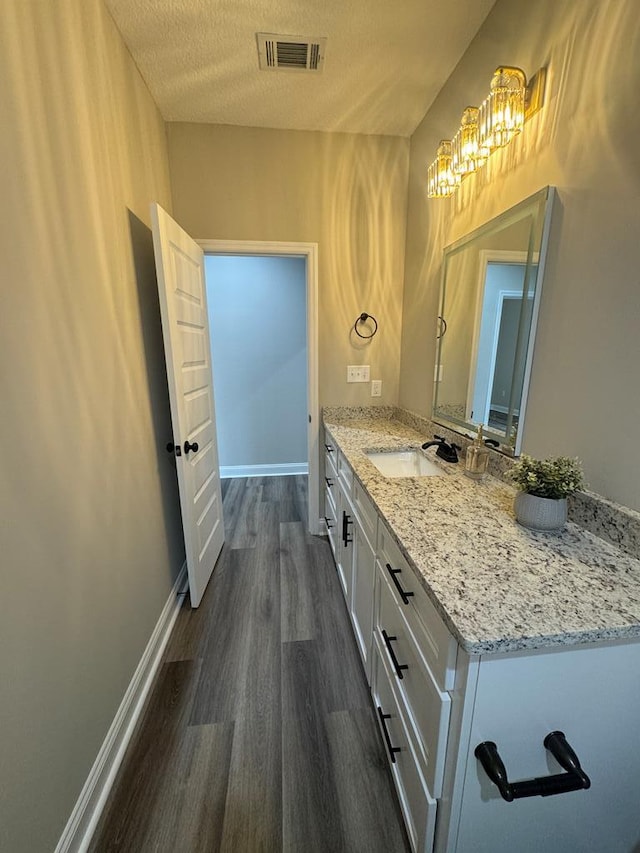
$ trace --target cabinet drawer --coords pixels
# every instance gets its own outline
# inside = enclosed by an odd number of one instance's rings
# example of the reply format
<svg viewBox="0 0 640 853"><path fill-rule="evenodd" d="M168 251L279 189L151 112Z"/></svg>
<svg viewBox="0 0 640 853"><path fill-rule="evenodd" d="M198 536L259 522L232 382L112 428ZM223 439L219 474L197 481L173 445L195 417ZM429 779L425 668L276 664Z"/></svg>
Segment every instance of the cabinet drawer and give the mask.
<svg viewBox="0 0 640 853"><path fill-rule="evenodd" d="M413 729L418 748L418 755L427 785L432 795L437 798L441 795L451 700L449 694L440 690L405 619L396 602L386 571L378 564L380 595L376 633L378 642L407 723Z"/></svg>
<svg viewBox="0 0 640 853"><path fill-rule="evenodd" d="M361 484L360 484L354 476L351 496L353 509L364 533L367 537L374 550L376 546L377 527L378 515L372 503Z"/></svg>
<svg viewBox="0 0 640 853"><path fill-rule="evenodd" d="M331 547L335 558L338 532L337 515L336 506L333 497L328 488L325 488L324 501L324 517L327 533Z"/></svg>
<svg viewBox="0 0 640 853"><path fill-rule="evenodd" d="M324 466L325 476L337 482L337 461L338 451L336 446L330 436L325 432L324 457Z"/></svg>
<svg viewBox="0 0 640 853"><path fill-rule="evenodd" d="M325 494L327 494L331 497L334 508L337 506L337 493L339 488L338 483L337 475L330 465L329 465L328 469L325 464Z"/></svg>
<svg viewBox="0 0 640 853"><path fill-rule="evenodd" d="M361 655L368 683L370 684L371 653L374 625L374 597L376 566L375 554L359 523L354 524L353 576L351 610L351 618L355 636Z"/></svg>
<svg viewBox="0 0 640 853"><path fill-rule="evenodd" d="M432 850L437 806L436 801L430 796L420 770L410 736L397 706L377 643L373 642L373 669L374 701L391 768L412 849L421 853ZM394 748L393 755L389 749Z"/></svg>
<svg viewBox="0 0 640 853"><path fill-rule="evenodd" d="M353 473L351 468L347 462L342 451L338 451L337 460L337 470L340 486L345 494L351 499L351 495L353 482Z"/></svg>
<svg viewBox="0 0 640 853"><path fill-rule="evenodd" d="M383 523L379 519L377 552L379 561L389 580L394 599L401 610L438 686L443 690L452 690L454 685L457 644L421 586L414 572L408 564Z"/></svg>

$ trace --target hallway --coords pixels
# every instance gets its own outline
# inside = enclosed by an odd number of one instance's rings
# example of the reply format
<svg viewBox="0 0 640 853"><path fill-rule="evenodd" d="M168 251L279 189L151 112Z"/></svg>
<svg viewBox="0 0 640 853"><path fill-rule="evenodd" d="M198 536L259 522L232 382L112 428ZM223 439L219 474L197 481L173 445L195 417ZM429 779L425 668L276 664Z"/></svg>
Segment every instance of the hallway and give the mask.
<svg viewBox="0 0 640 853"><path fill-rule="evenodd" d="M227 853L314 853L324 851L404 853L408 846L382 743L328 543L306 533L307 476L223 480L226 543L199 610L191 611L187 596L170 641L147 712L122 767L91 845L92 852L195 853L218 850Z"/></svg>

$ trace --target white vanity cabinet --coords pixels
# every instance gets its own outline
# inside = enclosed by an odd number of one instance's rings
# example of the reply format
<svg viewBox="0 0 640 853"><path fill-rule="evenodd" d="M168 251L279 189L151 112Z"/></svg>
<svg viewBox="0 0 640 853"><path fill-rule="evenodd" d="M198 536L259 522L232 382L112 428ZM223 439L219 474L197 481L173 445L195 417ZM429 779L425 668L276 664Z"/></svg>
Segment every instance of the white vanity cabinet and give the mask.
<svg viewBox="0 0 640 853"><path fill-rule="evenodd" d="M462 654L455 721L451 727L445 779L445 800L440 803L435 848L436 853L591 853L632 853L640 848L640 645L622 642L608 645L590 645L470 658ZM488 740L496 744L510 783L564 772L542 742L553 731L562 731L591 781L590 788L543 797L537 796L507 802L503 799L474 754L477 745Z"/></svg>
<svg viewBox="0 0 640 853"><path fill-rule="evenodd" d="M590 628L583 645L562 645L576 636L574 601L559 588L548 586L549 622L559 627L546 649L527 649L526 600L509 635L482 624L483 598L463 598L449 607L455 625L457 608L478 608L465 618L471 638L460 646L439 612L439 602L427 594L421 579L350 467L346 456L338 446L333 471L338 487L337 503L330 493L325 503L337 516L338 535L341 531L340 511L348 513L352 522L351 560L344 560L344 551L334 544L339 573L347 564L345 589L354 631L370 683L372 697L411 844L415 853L635 853L640 847L640 641L613 632L628 619L625 599L599 630L599 599L593 599L594 612L587 622L602 640L589 642ZM591 782L588 788L541 796L550 775L566 781L565 771L543 742L552 732L563 732ZM495 743L511 784L532 782L537 795L506 801L474 752L480 743ZM637 566L626 567L607 552L584 564L576 594L607 571L606 593L616 594L618 572L622 589ZM529 559L513 566L515 584L520 570L531 589L537 566ZM512 651L497 654L492 648L512 637ZM538 545L535 553L544 561L554 552ZM428 583L430 568L442 580L442 572L426 564L423 568ZM455 553L448 564L455 578ZM468 653L464 647L480 649L477 654ZM483 626L475 641L476 624Z"/></svg>
<svg viewBox="0 0 640 853"><path fill-rule="evenodd" d="M325 446L325 476L328 480L325 490L325 519L338 574L368 681L371 677L371 651L373 632L374 583L375 571L375 547L377 527L377 514L364 490L354 477L353 472L342 453L328 440Z"/></svg>
<svg viewBox="0 0 640 853"><path fill-rule="evenodd" d="M388 715L387 725L396 721L396 731L404 733L404 744L400 744L401 753L390 751L399 744L390 745L381 721L403 814L413 849L422 853L433 850L438 798L442 795L451 706L450 690L454 686L458 648L456 642L433 607L383 522L378 520L374 654L373 701Z"/></svg>
<svg viewBox="0 0 640 853"><path fill-rule="evenodd" d="M337 471L337 449L333 443L326 440L324 458L324 476L325 480L324 497L324 519L329 542L335 558L338 539L338 499L339 487Z"/></svg>
<svg viewBox="0 0 640 853"><path fill-rule="evenodd" d="M354 520L349 498L341 486L338 493L337 522L337 538L334 555L339 576L347 605L351 602L353 577L354 535Z"/></svg>
<svg viewBox="0 0 640 853"><path fill-rule="evenodd" d="M375 577L376 564L375 547L378 519L374 508L361 485L354 479L352 491L352 510L354 518L353 537L352 590L349 606L352 624L362 659L367 679L371 684L371 661L373 634Z"/></svg>

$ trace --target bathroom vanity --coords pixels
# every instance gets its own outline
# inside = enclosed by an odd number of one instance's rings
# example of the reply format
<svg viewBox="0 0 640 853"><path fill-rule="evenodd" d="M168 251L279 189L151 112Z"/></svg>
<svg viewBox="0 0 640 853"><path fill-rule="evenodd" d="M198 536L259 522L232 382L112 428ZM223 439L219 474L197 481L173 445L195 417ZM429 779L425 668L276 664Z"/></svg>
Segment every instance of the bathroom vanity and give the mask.
<svg viewBox="0 0 640 853"><path fill-rule="evenodd" d="M413 850L440 853L570 853L581 851L629 853L640 848L640 562L572 523L560 534L535 533L517 525L512 514L513 488L496 479L475 482L463 476L463 465L438 464L439 473L416 477L384 477L365 452L417 448L428 436L389 418L327 410L325 414L325 513L328 533ZM480 744L494 744L504 767L503 792L551 793L505 800L475 753ZM563 732L572 753L555 756L553 732ZM570 769L575 754L583 770ZM532 785L511 785L533 779Z"/></svg>

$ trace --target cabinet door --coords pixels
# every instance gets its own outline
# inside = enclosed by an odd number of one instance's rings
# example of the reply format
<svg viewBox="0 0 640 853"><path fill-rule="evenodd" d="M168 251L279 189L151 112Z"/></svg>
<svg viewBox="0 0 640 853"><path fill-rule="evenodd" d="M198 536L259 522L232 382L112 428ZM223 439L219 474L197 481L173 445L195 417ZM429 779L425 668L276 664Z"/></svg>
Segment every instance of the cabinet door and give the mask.
<svg viewBox="0 0 640 853"><path fill-rule="evenodd" d="M330 544L335 561L338 542L337 515L337 510L333 493L328 486L325 488L324 505L324 517L326 529Z"/></svg>
<svg viewBox="0 0 640 853"><path fill-rule="evenodd" d="M378 716L378 720L388 752L391 772L394 780L412 850L416 853L432 853L437 807L437 802L430 795L420 769L411 735L405 724L396 699L390 679L390 674L386 669L381 650L376 638L372 646L372 693Z"/></svg>
<svg viewBox="0 0 640 853"><path fill-rule="evenodd" d="M571 650L505 655L480 660L471 735L469 740L457 845L437 848L458 853L587 853L629 853L640 848L640 728L638 721L640 702L640 644L602 647L575 647ZM591 781L591 788L547 797L534 797L507 802L502 799L473 754L478 742L495 741L511 782L563 772L542 743L547 733L562 730Z"/></svg>
<svg viewBox="0 0 640 853"><path fill-rule="evenodd" d="M335 554L336 565L343 590L348 609L351 610L353 567L353 539L354 519L352 510L348 499L340 487L338 494L337 531Z"/></svg>
<svg viewBox="0 0 640 853"><path fill-rule="evenodd" d="M437 798L441 795L451 702L449 693L441 690L428 665L423 651L410 629L394 597L387 573L378 566L379 588L379 601L377 617L377 640L385 656L387 668L392 672L399 704L405 715L408 727L412 727L418 747L417 752L425 779L432 795Z"/></svg>
<svg viewBox="0 0 640 853"><path fill-rule="evenodd" d="M373 635L374 592L375 574L375 554L372 547L359 524L354 525L353 558L353 570L351 615L353 627L363 662L368 683L371 684L371 647Z"/></svg>

